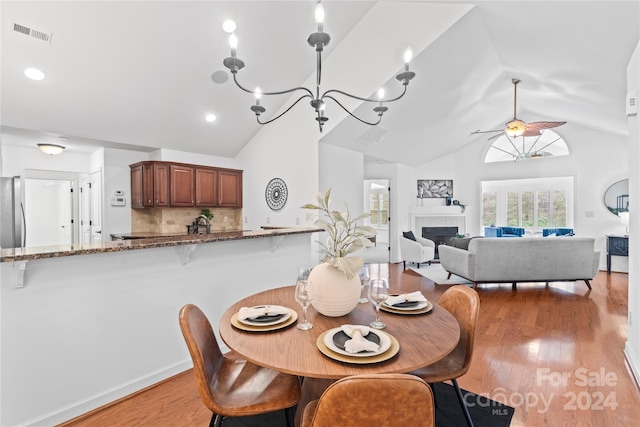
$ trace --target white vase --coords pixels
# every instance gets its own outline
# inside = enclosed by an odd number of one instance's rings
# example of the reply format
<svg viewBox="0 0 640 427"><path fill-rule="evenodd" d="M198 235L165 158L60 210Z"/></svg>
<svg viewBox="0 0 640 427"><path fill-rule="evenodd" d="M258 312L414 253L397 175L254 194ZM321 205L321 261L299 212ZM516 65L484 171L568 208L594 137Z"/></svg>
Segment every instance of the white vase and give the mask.
<svg viewBox="0 0 640 427"><path fill-rule="evenodd" d="M328 317L339 317L348 314L358 305L361 291L359 275L355 275L352 279L347 279L346 275L335 267L327 263L322 263L313 268L309 275L309 280L311 284L314 294L311 304L316 311Z"/></svg>

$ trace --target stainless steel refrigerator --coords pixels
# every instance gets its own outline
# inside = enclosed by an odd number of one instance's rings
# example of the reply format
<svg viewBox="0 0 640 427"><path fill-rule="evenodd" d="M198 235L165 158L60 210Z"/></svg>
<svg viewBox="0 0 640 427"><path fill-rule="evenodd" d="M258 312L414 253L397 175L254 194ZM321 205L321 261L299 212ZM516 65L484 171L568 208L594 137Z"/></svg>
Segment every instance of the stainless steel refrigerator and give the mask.
<svg viewBox="0 0 640 427"><path fill-rule="evenodd" d="M14 177L1 177L0 200L0 247L5 248L9 248L24 247L26 240L26 219L21 197L21 180L19 176Z"/></svg>

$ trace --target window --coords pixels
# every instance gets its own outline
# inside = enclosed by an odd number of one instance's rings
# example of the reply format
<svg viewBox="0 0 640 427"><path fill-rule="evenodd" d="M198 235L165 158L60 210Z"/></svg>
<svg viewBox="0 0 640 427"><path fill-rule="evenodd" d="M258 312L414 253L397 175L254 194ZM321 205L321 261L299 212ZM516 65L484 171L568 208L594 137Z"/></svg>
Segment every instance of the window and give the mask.
<svg viewBox="0 0 640 427"><path fill-rule="evenodd" d="M530 233L540 233L542 228L553 227L570 227L573 222L572 200L573 190L573 177L560 177L556 178L548 178L517 180L493 181L486 181L482 183L482 216L481 221L483 227L494 224L498 226L516 226L523 227Z"/></svg>
<svg viewBox="0 0 640 427"><path fill-rule="evenodd" d="M370 223L373 225L388 225L389 212L388 211L388 192L382 193L372 193L370 196Z"/></svg>
<svg viewBox="0 0 640 427"><path fill-rule="evenodd" d="M566 142L557 134L551 130L547 129L542 131L541 135L535 136L511 138L505 134L498 137L489 148L485 157L485 162L516 161L530 159L535 159L544 157L569 155L569 151Z"/></svg>
<svg viewBox="0 0 640 427"><path fill-rule="evenodd" d="M482 192L482 225L485 226L496 225L496 205L497 193L494 191L487 192Z"/></svg>

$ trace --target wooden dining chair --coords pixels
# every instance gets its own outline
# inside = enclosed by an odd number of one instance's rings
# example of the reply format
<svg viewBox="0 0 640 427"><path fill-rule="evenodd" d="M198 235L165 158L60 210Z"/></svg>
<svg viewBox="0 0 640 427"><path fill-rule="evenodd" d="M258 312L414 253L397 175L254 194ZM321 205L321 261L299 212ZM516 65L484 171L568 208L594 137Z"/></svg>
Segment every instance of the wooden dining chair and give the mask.
<svg viewBox="0 0 640 427"><path fill-rule="evenodd" d="M440 306L450 312L458 321L460 328L460 339L457 345L449 355L434 364L409 372L430 384L438 382L451 381L454 387L468 426L473 427L473 423L456 378L465 374L468 370L472 359L474 340L480 304L479 297L476 291L463 285L458 285L450 288L445 291L438 302Z"/></svg>
<svg viewBox="0 0 640 427"><path fill-rule="evenodd" d="M301 427L359 427L366 426L389 427L435 427L435 417L432 390L428 384L416 376L405 374L363 374L343 378L330 385L323 393L319 399L308 403L302 415Z"/></svg>
<svg viewBox="0 0 640 427"><path fill-rule="evenodd" d="M256 365L232 353L222 353L209 321L203 312L194 304L187 304L180 310L179 317L180 326L192 359L200 396L206 407L214 413L209 426L220 427L223 417L233 417L257 415L284 409L288 426L293 427L294 408L300 397L300 382L297 376L282 373Z"/></svg>

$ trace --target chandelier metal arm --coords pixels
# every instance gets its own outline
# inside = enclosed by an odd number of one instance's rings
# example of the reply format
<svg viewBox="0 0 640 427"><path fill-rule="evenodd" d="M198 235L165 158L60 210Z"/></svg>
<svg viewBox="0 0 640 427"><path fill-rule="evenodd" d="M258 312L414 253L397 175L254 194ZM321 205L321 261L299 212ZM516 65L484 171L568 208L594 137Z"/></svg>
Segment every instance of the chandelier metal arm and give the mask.
<svg viewBox="0 0 640 427"><path fill-rule="evenodd" d="M323 95L323 98L327 98L332 100L346 112L352 117L361 122L368 125L374 126L380 123L382 118L382 114L379 114L378 119L376 122L369 122L358 117L351 112L338 101L338 100L331 96ZM340 91L335 91L338 92Z"/></svg>
<svg viewBox="0 0 640 427"><path fill-rule="evenodd" d="M311 98L313 98L313 94L308 88L302 87L297 87L286 90L280 91L262 92L262 95L281 95L291 93L299 90L306 91ZM255 92L242 86L237 79L237 73L232 73L235 84L242 90L248 93L254 94Z"/></svg>
<svg viewBox="0 0 640 427"><path fill-rule="evenodd" d="M262 125L271 123L281 117L294 107L297 103L303 99L309 97L313 98L312 97L311 95L304 95L299 98L283 112L277 116L267 121L263 122L262 123L259 119L259 115L256 115L257 122Z"/></svg>
<svg viewBox="0 0 640 427"><path fill-rule="evenodd" d="M407 90L407 85L403 85L403 89L402 93L398 96L394 98L390 99L366 98L350 94L341 90L335 89L331 89L324 92L321 98L327 97L332 99L337 102L334 97L326 96L330 93L338 93L345 96L355 99L367 102L380 102L385 103L392 102L396 101L400 99L406 94Z"/></svg>

